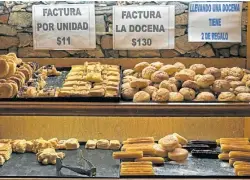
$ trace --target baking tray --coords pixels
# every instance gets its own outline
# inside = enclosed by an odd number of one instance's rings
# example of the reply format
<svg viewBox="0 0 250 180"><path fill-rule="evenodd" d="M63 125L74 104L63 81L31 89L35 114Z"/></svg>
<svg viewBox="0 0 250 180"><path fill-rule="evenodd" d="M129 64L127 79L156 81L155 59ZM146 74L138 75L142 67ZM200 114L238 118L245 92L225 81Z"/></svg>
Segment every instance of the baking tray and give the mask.
<svg viewBox="0 0 250 180"><path fill-rule="evenodd" d="M4 98L0 99L0 101L30 101L49 102L119 102L121 98L121 81L119 87L118 92L118 96L116 97L48 97L28 98ZM49 77L46 79L46 83L47 83L45 87L62 87L65 79L67 75L71 69L71 67L60 67L62 68L57 68L57 70L63 73L59 76L53 76ZM122 71L120 66L120 74L122 77Z"/></svg>
<svg viewBox="0 0 250 180"><path fill-rule="evenodd" d="M65 177L63 176L56 176L56 165L41 165L36 159L36 155L33 153L28 153L20 154L12 153L11 159L5 163L2 167L0 165L0 178L6 177L8 178L13 177L17 178L22 177L26 178L33 177L39 178L48 177ZM119 178L120 160L113 160L112 155L113 151L109 150L102 150L98 149L94 150L86 150L82 144L80 148L83 152L83 156L90 161L96 168L96 178ZM79 149L77 150L67 150L69 151L58 150L58 152L64 152L66 155L63 160L63 164L73 166L78 166L77 162L79 157L78 155ZM80 175L66 169L62 169L61 172L69 177L88 177L86 176Z"/></svg>

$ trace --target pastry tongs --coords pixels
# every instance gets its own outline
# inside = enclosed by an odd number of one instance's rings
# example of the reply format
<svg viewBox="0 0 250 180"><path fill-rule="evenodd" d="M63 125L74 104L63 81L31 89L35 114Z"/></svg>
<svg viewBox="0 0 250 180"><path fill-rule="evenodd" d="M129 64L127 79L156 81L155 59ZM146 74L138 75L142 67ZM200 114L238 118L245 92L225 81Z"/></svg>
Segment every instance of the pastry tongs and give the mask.
<svg viewBox="0 0 250 180"><path fill-rule="evenodd" d="M82 150L80 150L79 155L80 156L79 159L80 165L83 166L83 162L84 160L89 167L89 169L86 169L78 167L74 167L66 165L63 164L61 159L59 158L56 159L56 167L57 175L60 176L65 176L61 171L62 167L63 168L70 170L74 172L82 175L86 175L90 177L95 177L96 175L96 167L94 167L94 165L88 160L83 157L83 153Z"/></svg>

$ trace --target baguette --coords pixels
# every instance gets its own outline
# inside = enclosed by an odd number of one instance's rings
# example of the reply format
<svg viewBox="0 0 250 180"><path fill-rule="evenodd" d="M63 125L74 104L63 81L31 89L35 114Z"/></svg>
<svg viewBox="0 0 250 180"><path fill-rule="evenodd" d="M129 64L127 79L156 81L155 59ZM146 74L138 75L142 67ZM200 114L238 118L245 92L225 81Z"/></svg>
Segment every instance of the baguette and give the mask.
<svg viewBox="0 0 250 180"><path fill-rule="evenodd" d="M228 161L229 159L229 154L227 153L222 153L218 155L218 158L223 161Z"/></svg>
<svg viewBox="0 0 250 180"><path fill-rule="evenodd" d="M234 145L226 144L222 144L221 147L221 149L223 152L236 151L250 152L250 145Z"/></svg>
<svg viewBox="0 0 250 180"><path fill-rule="evenodd" d="M120 151L122 152L113 152L113 158L116 159L130 159L137 158L141 158L143 157L143 153L142 151L138 151L124 152Z"/></svg>
<svg viewBox="0 0 250 180"><path fill-rule="evenodd" d="M164 158L160 157L141 157L143 158L139 158L135 159L135 162L148 161L152 162L154 164L164 164Z"/></svg>

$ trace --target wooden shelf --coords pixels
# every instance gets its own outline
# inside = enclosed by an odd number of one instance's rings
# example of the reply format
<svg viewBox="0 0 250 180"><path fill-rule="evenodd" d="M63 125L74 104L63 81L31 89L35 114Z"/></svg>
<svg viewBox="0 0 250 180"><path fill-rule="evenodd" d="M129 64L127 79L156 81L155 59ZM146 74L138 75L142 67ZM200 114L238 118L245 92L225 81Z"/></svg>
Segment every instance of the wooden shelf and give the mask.
<svg viewBox="0 0 250 180"><path fill-rule="evenodd" d="M15 101L11 102L0 101L0 116L6 115L10 115L15 116L15 115L42 116L44 115L49 116L123 116L146 117L162 117L166 116L179 117L240 117L250 116L250 103L183 103L133 103L129 102L111 103L98 103L90 102L92 103L80 102L19 102Z"/></svg>

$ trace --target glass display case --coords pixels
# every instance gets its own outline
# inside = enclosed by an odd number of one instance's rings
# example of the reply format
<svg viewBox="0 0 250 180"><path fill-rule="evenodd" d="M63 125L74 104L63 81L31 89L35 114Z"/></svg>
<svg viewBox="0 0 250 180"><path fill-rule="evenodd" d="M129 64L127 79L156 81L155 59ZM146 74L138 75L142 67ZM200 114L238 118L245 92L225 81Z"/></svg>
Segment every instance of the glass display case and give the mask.
<svg viewBox="0 0 250 180"><path fill-rule="evenodd" d="M41 4L48 5L74 3L86 4L92 2L36 2L2 1L0 5L0 53L0 72L0 97L9 96L0 99L0 169L0 179L15 179L80 178L135 179L186 178L237 179L250 178L250 71L250 66L248 42L248 2L242 2L241 29L242 43L215 42L199 43L188 42L188 2L130 2L99 1L95 2L96 34L96 50L33 50L32 29L32 6ZM161 50L112 50L112 9L113 5L156 5L175 5L175 49ZM4 75L4 62L8 63L9 73L11 65L15 64L15 71L11 76ZM14 94L15 83L18 89ZM11 90L12 94L7 95Z"/></svg>

